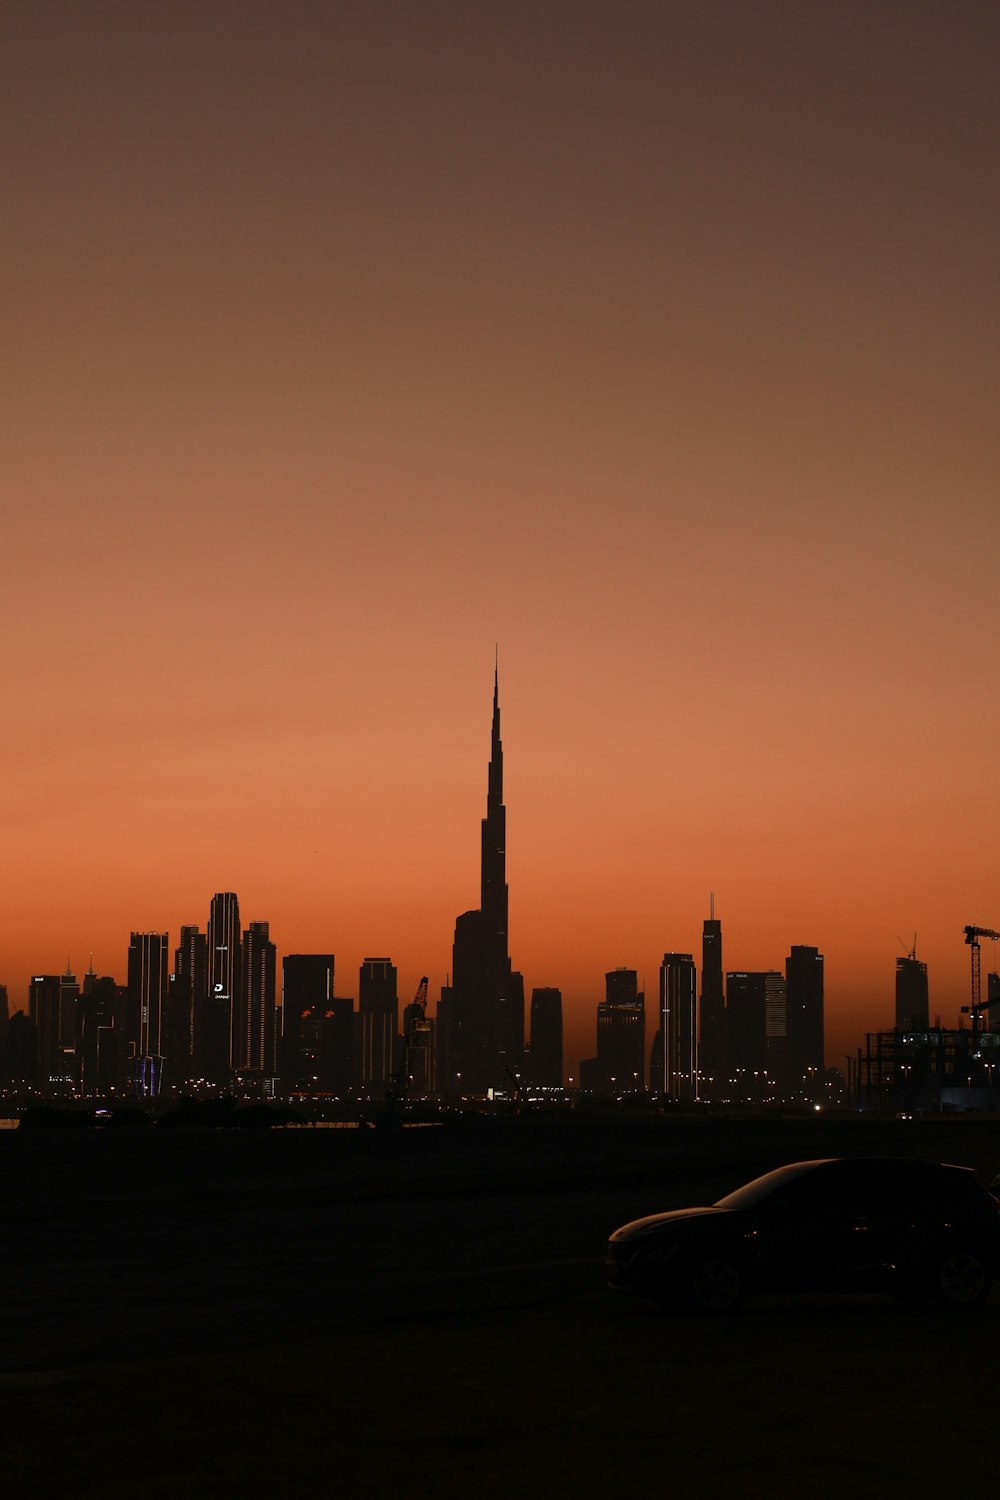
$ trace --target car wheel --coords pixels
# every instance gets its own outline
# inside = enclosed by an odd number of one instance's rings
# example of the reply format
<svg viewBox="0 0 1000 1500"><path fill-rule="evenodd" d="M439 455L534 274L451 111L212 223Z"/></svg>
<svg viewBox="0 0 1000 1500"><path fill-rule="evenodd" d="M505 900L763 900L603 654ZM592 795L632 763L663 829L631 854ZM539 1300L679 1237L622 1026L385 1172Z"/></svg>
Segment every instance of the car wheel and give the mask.
<svg viewBox="0 0 1000 1500"><path fill-rule="evenodd" d="M734 1311L742 1300L745 1288L743 1274L737 1261L724 1250L693 1258L688 1263L684 1280L683 1302L689 1310L706 1315L719 1315Z"/></svg>
<svg viewBox="0 0 1000 1500"><path fill-rule="evenodd" d="M944 1254L938 1263L934 1278L934 1297L943 1304L956 1309L972 1308L981 1305L990 1294L993 1279L983 1259L973 1250L961 1247Z"/></svg>

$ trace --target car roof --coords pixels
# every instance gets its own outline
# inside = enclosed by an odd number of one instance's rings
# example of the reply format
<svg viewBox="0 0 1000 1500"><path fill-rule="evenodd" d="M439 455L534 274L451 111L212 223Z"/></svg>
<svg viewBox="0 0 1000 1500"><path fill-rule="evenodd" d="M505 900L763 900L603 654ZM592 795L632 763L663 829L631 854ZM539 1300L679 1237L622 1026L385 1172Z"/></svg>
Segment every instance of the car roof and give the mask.
<svg viewBox="0 0 1000 1500"><path fill-rule="evenodd" d="M907 1158L857 1155L853 1156L821 1158L785 1164L745 1183L718 1201L717 1207L746 1207L769 1196L780 1189L783 1183L790 1182L811 1172L833 1168L870 1168L895 1174L904 1179L944 1172L965 1172L974 1180L971 1169L953 1166L921 1158Z"/></svg>

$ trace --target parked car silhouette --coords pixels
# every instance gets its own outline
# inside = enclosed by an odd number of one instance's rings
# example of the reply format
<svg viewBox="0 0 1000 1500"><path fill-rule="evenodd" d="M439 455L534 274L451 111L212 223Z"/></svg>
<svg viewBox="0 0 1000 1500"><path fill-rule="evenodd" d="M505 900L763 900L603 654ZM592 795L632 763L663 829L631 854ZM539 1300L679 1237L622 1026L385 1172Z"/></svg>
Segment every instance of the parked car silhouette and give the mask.
<svg viewBox="0 0 1000 1500"><path fill-rule="evenodd" d="M608 1283L613 1289L645 1295L664 1305L717 1314L733 1310L747 1293L885 1291L908 1303L934 1300L953 1308L972 1308L985 1302L1000 1267L1000 1202L966 1168L927 1161L864 1158L809 1161L786 1165L748 1183L711 1206L682 1209L641 1218L614 1231L608 1246Z"/></svg>

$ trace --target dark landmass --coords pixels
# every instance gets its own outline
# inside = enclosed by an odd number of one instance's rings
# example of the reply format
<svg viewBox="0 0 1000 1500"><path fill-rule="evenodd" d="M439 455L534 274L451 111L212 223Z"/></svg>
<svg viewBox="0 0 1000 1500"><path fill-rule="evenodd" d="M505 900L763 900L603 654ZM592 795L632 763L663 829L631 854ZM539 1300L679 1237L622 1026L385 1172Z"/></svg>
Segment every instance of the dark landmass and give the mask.
<svg viewBox="0 0 1000 1500"><path fill-rule="evenodd" d="M139 1129L0 1131L3 1237L5 1495L225 1497L264 1494L451 1497L568 1494L590 1497L668 1490L683 1496L937 1495L967 1486L986 1491L993 1477L993 1373L1000 1344L1000 1289L979 1314L904 1309L881 1297L753 1299L738 1317L718 1322L679 1318L605 1292L602 1255L609 1231L639 1214L712 1199L782 1161L841 1154L922 1155L972 1166L986 1184L1000 1171L1000 1121L980 1120L566 1118L457 1121L448 1126L400 1131Z"/></svg>

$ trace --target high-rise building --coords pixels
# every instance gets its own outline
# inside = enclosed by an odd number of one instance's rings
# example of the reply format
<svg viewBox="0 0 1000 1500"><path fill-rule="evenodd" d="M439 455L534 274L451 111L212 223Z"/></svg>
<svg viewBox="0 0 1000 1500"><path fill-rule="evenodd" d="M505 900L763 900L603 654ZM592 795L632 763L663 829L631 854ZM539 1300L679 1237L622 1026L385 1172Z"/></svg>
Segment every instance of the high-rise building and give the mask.
<svg viewBox="0 0 1000 1500"><path fill-rule="evenodd" d="M361 1086L374 1097L382 1098L395 1068L399 1045L399 1012L396 968L389 958L364 958L360 969L358 998L361 1034Z"/></svg>
<svg viewBox="0 0 1000 1500"><path fill-rule="evenodd" d="M564 1082L563 1065L563 1023L561 990L551 987L532 988L530 1010L530 1049L528 1071L531 1083L544 1088L561 1088Z"/></svg>
<svg viewBox="0 0 1000 1500"><path fill-rule="evenodd" d="M813 1086L822 1082L824 1067L824 957L814 946L792 946L786 961L785 972L787 988L787 1039L786 1080L789 1087L796 1092L801 1089L808 1094L814 1091Z"/></svg>
<svg viewBox="0 0 1000 1500"><path fill-rule="evenodd" d="M241 993L237 1039L238 1047L233 1059L233 1068L270 1077L275 1070L276 947L269 937L269 922L259 921L250 923L242 938L241 969Z"/></svg>
<svg viewBox="0 0 1000 1500"><path fill-rule="evenodd" d="M60 978L60 1046L63 1052L75 1052L77 1002L80 994L80 987L68 961L66 970Z"/></svg>
<svg viewBox="0 0 1000 1500"><path fill-rule="evenodd" d="M713 892L710 896L710 914L703 924L701 991L699 1015L699 1070L701 1095L710 1099L723 1096L723 1082L726 1076L726 1021L723 979L721 922L715 917Z"/></svg>
<svg viewBox="0 0 1000 1500"><path fill-rule="evenodd" d="M461 1091L461 1079L460 1074L462 1053L460 1028L461 1014L449 976L440 989L435 1020L435 1045L437 1089L443 1095L459 1095Z"/></svg>
<svg viewBox="0 0 1000 1500"><path fill-rule="evenodd" d="M784 1089L788 1083L787 1016L787 984L785 976L777 971L766 971L764 976L765 984L765 1011L766 1069L769 1080Z"/></svg>
<svg viewBox="0 0 1000 1500"><path fill-rule="evenodd" d="M193 1076L204 1076L205 1070L201 1049L205 1036L207 985L207 937L196 925L181 926L179 942L174 955L174 971L169 979L163 1045L172 1081L176 1083Z"/></svg>
<svg viewBox="0 0 1000 1500"><path fill-rule="evenodd" d="M929 1028L929 998L927 964L916 959L915 950L910 955L896 958L895 986L895 1030L902 1032L926 1032Z"/></svg>
<svg viewBox="0 0 1000 1500"><path fill-rule="evenodd" d="M63 1075L63 1059L60 1041L61 1027L60 1004L60 975L39 975L31 978L29 985L29 1016L37 1031L37 1062L40 1086L45 1093L51 1092Z"/></svg>
<svg viewBox="0 0 1000 1500"><path fill-rule="evenodd" d="M750 1097L746 1080L765 1074L767 1061L766 992L764 972L733 971L726 974L726 1016L728 1075L725 1097L732 1099Z"/></svg>
<svg viewBox="0 0 1000 1500"><path fill-rule="evenodd" d="M205 1071L210 1083L226 1082L235 1061L240 1055L241 939L239 904L235 892L220 892L213 896L210 907L207 940L207 994L204 1009Z"/></svg>
<svg viewBox="0 0 1000 1500"><path fill-rule="evenodd" d="M637 971L625 968L618 968L605 974L606 988L605 1000L598 1005L596 1057L592 1068L581 1065L581 1072L599 1091L617 1093L638 1091L645 1086L645 1008L644 993L638 991Z"/></svg>
<svg viewBox="0 0 1000 1500"><path fill-rule="evenodd" d="M318 1064L316 1070L319 1091L343 1098L351 1096L355 1090L356 1081L357 1023L358 1019L352 998L333 996L323 1012L312 1013L310 1019L303 1020L303 1035L308 1042L312 1036L316 1036Z"/></svg>
<svg viewBox="0 0 1000 1500"><path fill-rule="evenodd" d="M318 1073L310 1023L318 1016L322 1017L331 1006L334 996L334 978L335 958L333 954L292 954L283 956L282 1027L280 1066L283 1088L286 1093L311 1088Z"/></svg>
<svg viewBox="0 0 1000 1500"><path fill-rule="evenodd" d="M784 974L773 971L731 972L726 974L728 1076L725 1097L737 1100L761 1100L774 1097L778 1084L783 1086L786 1065L787 989Z"/></svg>
<svg viewBox="0 0 1000 1500"><path fill-rule="evenodd" d="M651 1088L676 1101L690 1102L698 1098L697 977L692 954L666 953L663 958L659 975L659 1046L660 1074L650 1079Z"/></svg>
<svg viewBox="0 0 1000 1500"><path fill-rule="evenodd" d="M503 800L503 762L497 673L495 671L491 746L486 813L481 829L481 908L463 913L456 921L449 1016L441 1038L441 1087L451 1089L452 1081L460 1079L462 1092L482 1094L492 1087L510 1087L508 1071L516 1075L522 1066L524 1038L524 993L522 976L513 971L508 949L508 889L505 876L506 812Z"/></svg>
<svg viewBox="0 0 1000 1500"><path fill-rule="evenodd" d="M123 1042L130 1062L132 1090L141 1097L155 1096L160 1089L162 1058L162 1024L166 1007L168 963L168 934L164 932L132 932L130 938L127 971L127 989L128 995Z"/></svg>
<svg viewBox="0 0 1000 1500"><path fill-rule="evenodd" d="M0 1081L17 1092L36 1087L38 1083L38 1032L34 1021L24 1011L18 1010L9 1017L4 1043Z"/></svg>
<svg viewBox="0 0 1000 1500"><path fill-rule="evenodd" d="M78 1011L77 1051L81 1091L86 1096L106 1096L112 1089L119 1090L127 1081L124 1052L124 1037L127 1030L128 990L117 985L112 977L89 973Z"/></svg>

